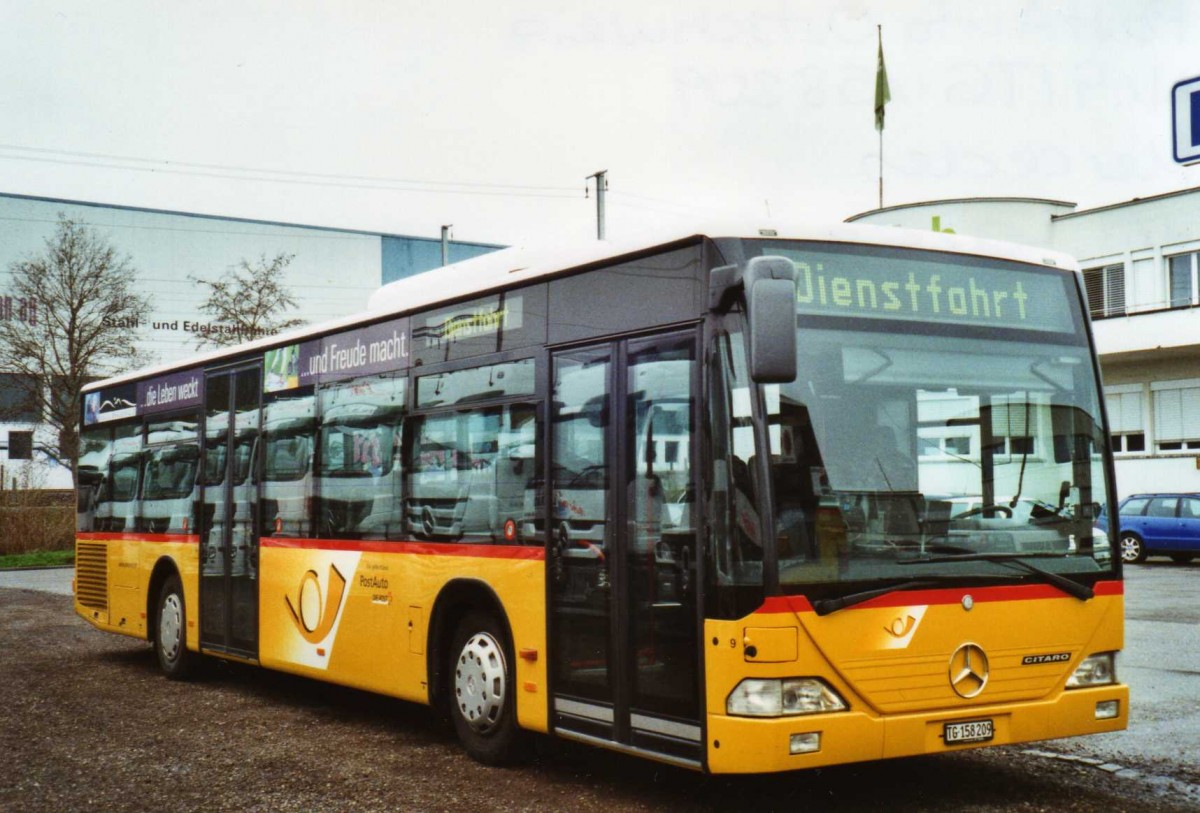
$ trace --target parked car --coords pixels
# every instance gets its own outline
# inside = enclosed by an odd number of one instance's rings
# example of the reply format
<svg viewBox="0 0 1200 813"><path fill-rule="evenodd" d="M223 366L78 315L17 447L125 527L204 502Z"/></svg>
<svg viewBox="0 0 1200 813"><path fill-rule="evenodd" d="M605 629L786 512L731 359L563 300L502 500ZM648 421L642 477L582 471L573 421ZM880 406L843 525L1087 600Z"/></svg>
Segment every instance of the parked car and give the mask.
<svg viewBox="0 0 1200 813"><path fill-rule="evenodd" d="M1121 501L1118 507L1119 527L1119 547L1122 559L1127 563L1140 563L1151 555L1164 555L1181 564L1191 561L1200 551L1200 493L1154 493L1132 495ZM1103 530L1108 530L1108 517L1102 513L1095 524Z"/></svg>

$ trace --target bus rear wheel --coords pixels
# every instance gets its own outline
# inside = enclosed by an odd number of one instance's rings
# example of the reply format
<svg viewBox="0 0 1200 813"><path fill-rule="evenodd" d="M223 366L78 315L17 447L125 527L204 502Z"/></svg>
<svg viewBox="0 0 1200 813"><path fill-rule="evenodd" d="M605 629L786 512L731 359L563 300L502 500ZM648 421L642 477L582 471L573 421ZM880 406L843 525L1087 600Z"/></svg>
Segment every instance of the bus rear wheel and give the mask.
<svg viewBox="0 0 1200 813"><path fill-rule="evenodd" d="M183 680L192 674L195 658L186 647L186 608L183 591L179 577L173 574L164 581L160 591L156 619L155 650L161 670L168 679Z"/></svg>
<svg viewBox="0 0 1200 813"><path fill-rule="evenodd" d="M522 758L526 750L525 737L516 724L515 683L511 652L502 626L493 616L471 612L459 622L449 653L448 685L451 715L456 732L466 751L472 758L489 765L509 764Z"/></svg>

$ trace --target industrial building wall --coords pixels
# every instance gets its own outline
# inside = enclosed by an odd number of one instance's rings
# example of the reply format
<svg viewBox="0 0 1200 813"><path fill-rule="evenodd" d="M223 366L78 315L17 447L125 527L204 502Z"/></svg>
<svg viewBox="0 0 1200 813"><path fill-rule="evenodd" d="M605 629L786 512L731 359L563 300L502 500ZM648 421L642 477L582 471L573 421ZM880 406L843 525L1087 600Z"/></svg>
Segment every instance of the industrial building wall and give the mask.
<svg viewBox="0 0 1200 813"><path fill-rule="evenodd" d="M364 310L368 296L382 284L441 266L441 239L362 232L58 200L0 193L0 319L32 320L36 316L11 293L11 266L17 261L41 254L63 216L92 228L122 256L127 256L139 279L139 290L151 300L150 314L142 324L125 328L135 334L150 363L172 363L196 354L198 337L217 323L199 310L208 290L191 282L191 277L214 280L244 261L251 263L281 254L293 255L284 281L299 307L286 315L315 324ZM0 487L29 484L38 487L70 487L70 474L65 468L47 464L37 449L49 441L46 428L23 402L7 373L0 369ZM497 245L449 241L449 262L458 262L502 247ZM32 445L32 460L25 459Z"/></svg>
<svg viewBox="0 0 1200 813"><path fill-rule="evenodd" d="M11 296L11 267L14 262L43 253L46 239L54 235L60 214L92 228L136 269L140 289L152 302L146 322L128 328L156 363L174 362L195 354L198 335L214 322L199 310L207 290L188 281L190 276L213 280L245 260L251 262L283 253L295 255L286 272L286 284L300 306L288 315L314 323L364 310L368 295L380 285L382 274L382 235L0 195L0 318L27 320L34 316ZM44 427L34 420L0 420L0 463L7 488L16 480L46 487L70 487L70 473L59 467L36 464L45 457L35 452L33 465L23 458L31 431L35 450L47 440ZM6 382L0 370L0 390Z"/></svg>
<svg viewBox="0 0 1200 813"><path fill-rule="evenodd" d="M440 240L385 236L382 239L383 272L382 277L383 284L442 266L442 249ZM448 263L455 263L488 253L503 247L490 244L458 242L450 241L448 248Z"/></svg>
<svg viewBox="0 0 1200 813"><path fill-rule="evenodd" d="M286 272L286 284L300 304L294 315L312 323L363 310L368 294L379 286L382 276L381 236L179 214L0 196L0 296L7 295L10 287L10 269L13 262L42 252L47 238L54 236L59 214L89 226L112 245L120 256L127 255L140 280L142 292L151 299L151 311L146 323L134 329L144 348L156 354L159 362L171 362L192 354L201 328L212 321L199 310L206 290L189 282L189 277L215 279L245 260L251 262L283 253L295 255Z"/></svg>

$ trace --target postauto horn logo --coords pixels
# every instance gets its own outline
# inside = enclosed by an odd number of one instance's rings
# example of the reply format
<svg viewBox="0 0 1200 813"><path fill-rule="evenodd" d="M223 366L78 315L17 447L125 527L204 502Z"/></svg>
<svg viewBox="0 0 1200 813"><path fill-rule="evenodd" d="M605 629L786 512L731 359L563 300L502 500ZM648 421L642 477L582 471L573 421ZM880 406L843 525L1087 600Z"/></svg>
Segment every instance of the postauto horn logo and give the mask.
<svg viewBox="0 0 1200 813"><path fill-rule="evenodd" d="M297 599L294 604L290 596L285 595L285 601L298 631L305 640L314 645L319 643L327 637L332 629L342 602L347 581L334 564L330 563L327 591L323 597L317 572L310 569L301 578L297 592Z"/></svg>

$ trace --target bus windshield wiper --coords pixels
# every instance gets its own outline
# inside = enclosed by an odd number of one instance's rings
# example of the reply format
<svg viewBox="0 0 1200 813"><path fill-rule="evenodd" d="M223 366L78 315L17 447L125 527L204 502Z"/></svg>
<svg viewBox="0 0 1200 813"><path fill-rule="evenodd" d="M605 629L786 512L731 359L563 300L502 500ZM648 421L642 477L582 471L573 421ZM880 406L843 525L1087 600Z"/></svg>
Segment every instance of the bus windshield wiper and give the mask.
<svg viewBox="0 0 1200 813"><path fill-rule="evenodd" d="M819 599L811 602L813 608L818 616L824 616L845 608L863 603L877 597L904 590L932 587L946 581L960 581L962 577L957 575L942 574L928 576L828 599ZM1003 578L993 576L987 578Z"/></svg>
<svg viewBox="0 0 1200 813"><path fill-rule="evenodd" d="M1074 580L1031 564L1026 559L1035 554L1005 553L966 553L960 554L921 556L900 560L898 564L922 564L961 561L985 561L996 564L1019 568L1038 576L1067 593L1081 600L1088 600L1094 597L1093 589ZM1051 554L1056 558L1062 558L1055 554Z"/></svg>

